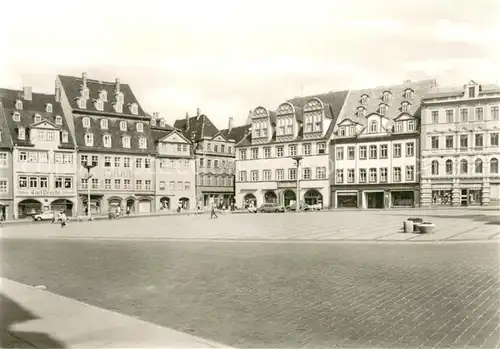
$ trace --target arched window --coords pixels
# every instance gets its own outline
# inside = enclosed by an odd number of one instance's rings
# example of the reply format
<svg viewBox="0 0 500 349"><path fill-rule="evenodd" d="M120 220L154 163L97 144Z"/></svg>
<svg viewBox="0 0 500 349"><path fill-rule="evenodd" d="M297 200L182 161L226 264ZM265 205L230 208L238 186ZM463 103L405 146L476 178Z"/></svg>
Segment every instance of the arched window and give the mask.
<svg viewBox="0 0 500 349"><path fill-rule="evenodd" d="M452 160L447 160L445 163L445 168L446 174L453 174L453 164Z"/></svg>
<svg viewBox="0 0 500 349"><path fill-rule="evenodd" d="M468 164L467 160L463 159L460 162L460 174L467 174L468 172Z"/></svg>
<svg viewBox="0 0 500 349"><path fill-rule="evenodd" d="M497 174L499 172L498 163L498 159L494 158L492 158L490 162L490 173L492 173Z"/></svg>
<svg viewBox="0 0 500 349"><path fill-rule="evenodd" d="M481 174L483 171L483 163L481 159L477 159L475 162L475 173L477 174Z"/></svg>
<svg viewBox="0 0 500 349"><path fill-rule="evenodd" d="M434 160L433 162L432 160L431 167L431 174L434 175L438 175L439 173L439 165L438 161Z"/></svg>
<svg viewBox="0 0 500 349"><path fill-rule="evenodd" d="M86 117L85 116L82 120L83 127L86 128L90 128L90 118Z"/></svg>
<svg viewBox="0 0 500 349"><path fill-rule="evenodd" d="M371 121L370 124L370 129L369 127L370 133L376 133L378 130L378 126L377 121Z"/></svg>

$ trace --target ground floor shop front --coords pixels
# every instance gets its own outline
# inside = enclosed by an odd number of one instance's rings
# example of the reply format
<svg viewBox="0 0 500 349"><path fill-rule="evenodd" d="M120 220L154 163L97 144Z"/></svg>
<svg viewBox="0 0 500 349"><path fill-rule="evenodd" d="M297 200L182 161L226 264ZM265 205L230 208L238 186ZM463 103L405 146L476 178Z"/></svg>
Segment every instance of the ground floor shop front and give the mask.
<svg viewBox="0 0 500 349"><path fill-rule="evenodd" d="M91 193L90 198L90 206L88 203L88 194L80 191L79 196L79 215L87 215L89 206L91 215L105 215L112 212L119 212L125 214L146 213L155 212L156 208L155 206L154 193L137 193L133 194L127 193Z"/></svg>
<svg viewBox="0 0 500 349"><path fill-rule="evenodd" d="M71 217L77 214L77 208L76 206L77 200L75 196L56 197L49 196L43 197L24 197L20 196L15 198L13 208L13 219L22 219L29 218L38 213L43 212L59 212L64 211L67 216Z"/></svg>
<svg viewBox="0 0 500 349"><path fill-rule="evenodd" d="M392 185L388 184L383 186L375 186L371 185L363 186L332 186L331 191L332 201L332 208L357 208L374 209L397 208L409 208L419 206L419 188L417 184L405 185Z"/></svg>
<svg viewBox="0 0 500 349"><path fill-rule="evenodd" d="M421 202L423 207L436 206L487 206L500 204L500 178L486 179L481 178L473 179L446 179L424 180L421 185Z"/></svg>
<svg viewBox="0 0 500 349"><path fill-rule="evenodd" d="M281 206L287 207L297 202L297 192L296 188L279 188L277 189L256 189L254 190L250 189L240 190L237 194L236 201L236 205L241 208L247 208L250 206L257 207L266 203L272 203ZM300 188L300 201L310 205L320 204L324 207L328 207L329 202L326 188L317 187L319 188Z"/></svg>
<svg viewBox="0 0 500 349"><path fill-rule="evenodd" d="M0 221L3 221L10 220L14 219L14 201L11 199L1 199L0 202Z"/></svg>
<svg viewBox="0 0 500 349"><path fill-rule="evenodd" d="M196 206L196 202L194 194L188 195L173 194L169 195L157 195L155 198L157 212L170 211L184 211L194 209Z"/></svg>

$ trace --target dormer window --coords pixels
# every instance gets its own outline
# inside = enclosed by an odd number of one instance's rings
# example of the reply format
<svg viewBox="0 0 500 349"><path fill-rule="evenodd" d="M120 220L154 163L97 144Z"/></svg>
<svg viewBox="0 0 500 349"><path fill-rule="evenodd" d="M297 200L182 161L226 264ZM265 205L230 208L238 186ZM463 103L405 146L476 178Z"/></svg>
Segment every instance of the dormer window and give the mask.
<svg viewBox="0 0 500 349"><path fill-rule="evenodd" d="M139 114L138 113L138 105L136 103L132 103L129 108L131 113L135 115Z"/></svg>
<svg viewBox="0 0 500 349"><path fill-rule="evenodd" d="M474 87L468 87L468 97L471 98L475 98L476 96L476 88Z"/></svg>
<svg viewBox="0 0 500 349"><path fill-rule="evenodd" d="M383 104L382 103L379 107L379 112L381 115L385 115L387 110L387 105Z"/></svg>
<svg viewBox="0 0 500 349"><path fill-rule="evenodd" d="M413 99L413 91L410 89L406 89L404 93L404 98L407 100Z"/></svg>
<svg viewBox="0 0 500 349"><path fill-rule="evenodd" d="M19 127L18 132L18 139L23 140L27 139L26 138L26 132L24 127Z"/></svg>
<svg viewBox="0 0 500 349"><path fill-rule="evenodd" d="M62 131L61 134L61 141L64 143L68 143L68 140L69 136L67 131Z"/></svg>
<svg viewBox="0 0 500 349"><path fill-rule="evenodd" d="M89 97L89 89L87 88L82 88L81 91L81 97L84 99L88 99Z"/></svg>
<svg viewBox="0 0 500 349"><path fill-rule="evenodd" d="M355 135L355 127L354 125L350 125L348 129L348 135L352 136Z"/></svg>
<svg viewBox="0 0 500 349"><path fill-rule="evenodd" d="M138 123L137 122L136 127L137 132L143 132L143 125L142 123Z"/></svg>
<svg viewBox="0 0 500 349"><path fill-rule="evenodd" d="M34 117L34 122L37 123L41 121L41 115L37 114L35 114Z"/></svg>
<svg viewBox="0 0 500 349"><path fill-rule="evenodd" d="M361 103L362 105L366 105L368 103L369 97L369 96L365 94L361 96Z"/></svg>
<svg viewBox="0 0 500 349"><path fill-rule="evenodd" d="M127 131L127 125L126 121L120 121L120 130L123 131Z"/></svg>
<svg viewBox="0 0 500 349"><path fill-rule="evenodd" d="M166 120L162 119L160 121L160 127L165 127L165 121Z"/></svg>
<svg viewBox="0 0 500 349"><path fill-rule="evenodd" d="M104 102L101 100L96 100L95 103L95 108L99 111L103 111L104 107Z"/></svg>
<svg viewBox="0 0 500 349"><path fill-rule="evenodd" d="M388 103L390 100L391 95L390 92L386 91L383 94L382 99L384 103Z"/></svg>
<svg viewBox="0 0 500 349"><path fill-rule="evenodd" d="M108 120L106 119L101 119L100 124L101 129L108 129Z"/></svg>
<svg viewBox="0 0 500 349"><path fill-rule="evenodd" d="M152 126L156 126L156 119L152 118L150 121L150 125Z"/></svg>
<svg viewBox="0 0 500 349"><path fill-rule="evenodd" d="M408 120L408 125L407 123L408 131L414 131L415 129L415 121L413 120Z"/></svg>
<svg viewBox="0 0 500 349"><path fill-rule="evenodd" d="M123 136L122 139L122 144L123 148L130 148L130 137L128 136Z"/></svg>
<svg viewBox="0 0 500 349"><path fill-rule="evenodd" d="M85 145L88 146L93 146L93 139L94 141L93 134L91 133L86 133L85 136Z"/></svg>
<svg viewBox="0 0 500 349"><path fill-rule="evenodd" d="M55 121L56 125L62 125L62 117L59 115L58 114L55 118Z"/></svg>
<svg viewBox="0 0 500 349"><path fill-rule="evenodd" d="M377 121L374 120L370 122L369 131L371 133L377 133L378 131L378 125Z"/></svg>
<svg viewBox="0 0 500 349"><path fill-rule="evenodd" d="M52 113L53 111L53 107L51 103L47 103L46 106L46 112L48 113Z"/></svg>
<svg viewBox="0 0 500 349"><path fill-rule="evenodd" d="M122 104L124 103L124 96L122 92L120 92L116 94L116 102Z"/></svg>
<svg viewBox="0 0 500 349"><path fill-rule="evenodd" d="M358 108L357 112L357 116L360 117L364 117L365 113L365 108L361 107L359 108Z"/></svg>
<svg viewBox="0 0 500 349"><path fill-rule="evenodd" d="M19 112L14 112L12 115L14 123L15 122L19 122L21 121L21 117Z"/></svg>
<svg viewBox="0 0 500 349"><path fill-rule="evenodd" d="M403 123L401 121L397 121L399 122L396 122L395 127L395 131L396 133L400 133L403 132Z"/></svg>
<svg viewBox="0 0 500 349"><path fill-rule="evenodd" d="M342 137L346 135L346 128L343 126L339 128L339 136L343 136Z"/></svg>
<svg viewBox="0 0 500 349"><path fill-rule="evenodd" d="M123 106L122 104L117 102L117 103L114 104L115 111L118 113L122 113Z"/></svg>
<svg viewBox="0 0 500 349"><path fill-rule="evenodd" d="M401 111L404 112L408 112L409 108L410 104L409 106L409 103L405 102L403 102L401 107Z"/></svg>
<svg viewBox="0 0 500 349"><path fill-rule="evenodd" d="M99 93L99 97L102 101L107 102L107 91L105 90L101 90Z"/></svg>
<svg viewBox="0 0 500 349"><path fill-rule="evenodd" d="M85 116L82 120L82 124L84 128L90 128L90 118L86 117Z"/></svg>
<svg viewBox="0 0 500 349"><path fill-rule="evenodd" d="M112 140L110 135L103 135L103 143L104 147L109 148L111 148L112 144Z"/></svg>
<svg viewBox="0 0 500 349"><path fill-rule="evenodd" d="M86 99L82 98L79 98L78 101L78 107L81 109L86 109Z"/></svg>
<svg viewBox="0 0 500 349"><path fill-rule="evenodd" d="M23 104L22 100L18 100L20 99L16 100L15 107L15 108L20 110L23 109Z"/></svg>
<svg viewBox="0 0 500 349"><path fill-rule="evenodd" d="M142 149L146 149L147 147L147 139L143 137L142 136L139 140L139 148Z"/></svg>

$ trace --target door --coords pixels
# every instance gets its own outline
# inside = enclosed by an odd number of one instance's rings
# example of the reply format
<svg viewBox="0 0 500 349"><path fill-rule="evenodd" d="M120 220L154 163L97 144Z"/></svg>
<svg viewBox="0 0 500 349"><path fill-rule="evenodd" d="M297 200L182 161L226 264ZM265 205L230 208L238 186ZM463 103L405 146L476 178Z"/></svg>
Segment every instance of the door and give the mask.
<svg viewBox="0 0 500 349"><path fill-rule="evenodd" d="M461 206L468 206L468 190L466 189L462 189L461 192Z"/></svg>
<svg viewBox="0 0 500 349"><path fill-rule="evenodd" d="M149 213L151 210L151 201L147 200L143 200L139 201L139 212L142 213Z"/></svg>

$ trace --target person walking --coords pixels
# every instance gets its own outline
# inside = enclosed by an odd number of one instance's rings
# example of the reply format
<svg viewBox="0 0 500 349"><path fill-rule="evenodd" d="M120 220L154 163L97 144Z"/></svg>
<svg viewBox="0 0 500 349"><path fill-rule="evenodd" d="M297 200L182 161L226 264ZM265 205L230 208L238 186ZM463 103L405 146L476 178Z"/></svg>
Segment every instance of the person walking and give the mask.
<svg viewBox="0 0 500 349"><path fill-rule="evenodd" d="M212 219L214 218L218 219L218 216L215 209L215 205L213 204L212 203L211 214L210 218Z"/></svg>
<svg viewBox="0 0 500 349"><path fill-rule="evenodd" d="M61 210L61 211L59 215L59 219L61 224L61 228L65 227L67 224L67 217L64 210Z"/></svg>

